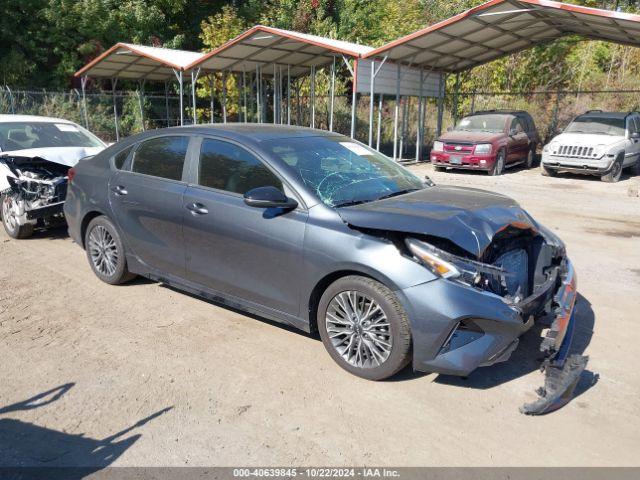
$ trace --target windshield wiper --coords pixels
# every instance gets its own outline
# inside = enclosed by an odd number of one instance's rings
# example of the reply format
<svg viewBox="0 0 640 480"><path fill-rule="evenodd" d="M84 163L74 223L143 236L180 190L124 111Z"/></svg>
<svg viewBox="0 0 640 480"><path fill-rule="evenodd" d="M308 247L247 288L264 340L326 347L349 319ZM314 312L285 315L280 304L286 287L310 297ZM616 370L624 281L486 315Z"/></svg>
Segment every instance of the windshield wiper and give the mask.
<svg viewBox="0 0 640 480"><path fill-rule="evenodd" d="M380 197L375 200L380 200L389 198L402 195L408 193L415 191L420 190L420 188L409 188L411 189L406 189L391 193Z"/></svg>
<svg viewBox="0 0 640 480"><path fill-rule="evenodd" d="M335 209L336 208L351 206L366 203L371 201L373 200L348 200L350 201L346 201L338 203L333 205Z"/></svg>

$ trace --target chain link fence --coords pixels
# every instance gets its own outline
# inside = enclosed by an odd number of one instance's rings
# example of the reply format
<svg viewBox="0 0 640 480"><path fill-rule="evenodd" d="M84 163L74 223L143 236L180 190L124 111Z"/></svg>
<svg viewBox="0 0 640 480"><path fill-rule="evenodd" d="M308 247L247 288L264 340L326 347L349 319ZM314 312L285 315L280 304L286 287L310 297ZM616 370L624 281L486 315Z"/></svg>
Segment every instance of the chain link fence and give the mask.
<svg viewBox="0 0 640 480"><path fill-rule="evenodd" d="M142 94L138 91L100 92L86 92L84 100L81 91L14 90L7 86L0 86L0 113L40 115L64 118L83 125L104 140L110 142L116 140L116 127L114 119L114 99L118 115L118 133L120 138L150 129L180 125L180 97L173 93L150 92ZM612 91L473 92L448 93L444 101L443 130L452 126L456 120L469 113L492 109L519 109L528 111L534 118L542 139L546 142L563 129L573 117L588 110L631 111L640 109L640 90L620 90ZM390 156L393 151L395 96L385 97L381 109L376 95L372 145ZM399 145L403 159L415 158L417 127L418 98L407 98L401 100L399 111ZM351 95L335 96L333 130L349 136L351 117ZM422 158L427 158L430 146L436 138L437 110L437 99L428 99L425 108ZM291 94L291 124L311 126L310 97ZM368 144L369 120L369 95L361 95L358 99L357 109L356 138ZM315 127L329 130L330 98L324 94L316 97ZM198 123L211 123L211 98L197 97L197 111ZM227 103L227 120L233 122L244 121L244 109L236 97ZM184 124L193 123L193 113L190 103L191 97L184 94ZM213 100L214 122L222 122L222 110L219 98ZM256 104L249 99L247 103L247 117L249 121L256 121ZM272 122L273 96L267 95L266 122ZM288 121L286 98L283 102L283 123Z"/></svg>

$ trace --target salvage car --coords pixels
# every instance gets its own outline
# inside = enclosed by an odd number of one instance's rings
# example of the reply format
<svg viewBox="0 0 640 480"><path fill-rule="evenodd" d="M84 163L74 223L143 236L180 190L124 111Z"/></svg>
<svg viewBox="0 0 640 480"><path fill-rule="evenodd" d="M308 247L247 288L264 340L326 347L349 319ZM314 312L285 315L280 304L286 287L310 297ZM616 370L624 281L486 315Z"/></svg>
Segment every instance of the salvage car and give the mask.
<svg viewBox="0 0 640 480"><path fill-rule="evenodd" d="M9 237L23 239L32 235L34 228L51 226L61 224L64 220L62 206L65 200L68 170L82 158L96 154L107 146L98 138L77 124L63 119L23 115L0 115L0 199L3 226Z"/></svg>
<svg viewBox="0 0 640 480"><path fill-rule="evenodd" d="M488 110L477 112L462 118L460 122L434 142L430 155L431 162L436 170L455 169L466 169L486 171L491 175L501 175L505 169L524 164L528 169L534 166L537 146L540 142L533 118L526 111L506 110Z"/></svg>
<svg viewBox="0 0 640 480"><path fill-rule="evenodd" d="M575 316L576 278L562 241L506 196L474 189L437 186L422 180L380 153L339 134L297 127L230 124L172 128L137 134L74 166L64 208L71 237L84 249L91 269L105 283L120 284L140 275L223 304L319 334L330 356L345 370L370 380L386 379L411 362L415 370L466 376L478 367L506 361L517 346L519 337L546 311L556 316L542 347L559 374L570 377L567 388L559 390L557 381L530 413L552 408L584 368L584 357L573 357L564 370Z"/></svg>
<svg viewBox="0 0 640 480"><path fill-rule="evenodd" d="M635 174L640 174L640 112L605 112L598 110L591 110L573 119L561 134L553 138L551 142L543 148L541 167L543 176L555 176L560 172L569 172L599 176L605 182L619 182L624 168L632 168Z"/></svg>

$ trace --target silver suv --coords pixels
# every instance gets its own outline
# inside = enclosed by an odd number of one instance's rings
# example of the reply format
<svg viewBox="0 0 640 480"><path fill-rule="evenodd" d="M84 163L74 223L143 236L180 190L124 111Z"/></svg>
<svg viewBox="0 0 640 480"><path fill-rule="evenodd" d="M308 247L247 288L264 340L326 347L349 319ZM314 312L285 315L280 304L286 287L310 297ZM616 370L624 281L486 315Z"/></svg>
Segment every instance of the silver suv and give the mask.
<svg viewBox="0 0 640 480"><path fill-rule="evenodd" d="M541 166L543 176L554 176L560 171L597 175L605 182L618 182L624 168L633 167L636 174L640 174L640 114L636 112L623 113L592 110L575 118L564 131L543 148Z"/></svg>

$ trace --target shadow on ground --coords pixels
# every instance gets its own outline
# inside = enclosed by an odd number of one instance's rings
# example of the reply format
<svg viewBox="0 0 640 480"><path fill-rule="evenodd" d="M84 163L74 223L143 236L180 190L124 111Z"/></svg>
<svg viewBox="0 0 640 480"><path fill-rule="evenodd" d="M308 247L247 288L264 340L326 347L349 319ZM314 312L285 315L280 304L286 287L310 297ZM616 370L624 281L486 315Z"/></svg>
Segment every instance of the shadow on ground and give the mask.
<svg viewBox="0 0 640 480"><path fill-rule="evenodd" d="M437 376L436 382L459 387L481 389L490 389L540 369L540 350L541 332L545 326L541 324L536 324L520 338L520 344L508 361L487 367L477 368L470 376L465 378L442 375ZM595 323L595 317L589 301L579 293L576 305L576 324L570 353L582 355L591 341ZM574 399L593 386L598 381L598 375L586 369L582 375L574 393ZM541 384L545 381L541 378Z"/></svg>
<svg viewBox="0 0 640 480"><path fill-rule="evenodd" d="M102 439L94 439L81 434L76 435L40 426L12 418L0 418L0 478L62 478L70 480L82 478L111 464L141 438L142 434L127 435L173 408L169 407L161 410L112 435ZM41 393L23 401L0 408L0 415L46 407L57 401L73 387L75 383L68 383Z"/></svg>

